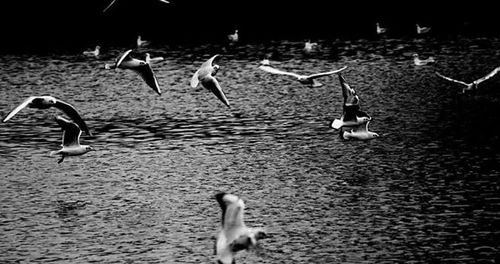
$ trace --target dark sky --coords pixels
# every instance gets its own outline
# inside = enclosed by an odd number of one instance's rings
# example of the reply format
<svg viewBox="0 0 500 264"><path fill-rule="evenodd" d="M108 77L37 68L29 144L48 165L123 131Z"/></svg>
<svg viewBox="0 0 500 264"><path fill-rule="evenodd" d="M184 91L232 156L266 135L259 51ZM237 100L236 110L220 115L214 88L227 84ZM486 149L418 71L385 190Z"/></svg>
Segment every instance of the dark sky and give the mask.
<svg viewBox="0 0 500 264"><path fill-rule="evenodd" d="M145 39L172 43L187 42L191 43L216 41L222 39L235 28L239 28L242 41L250 42L270 39L339 38L368 38L374 36L374 22L379 21L390 29L391 36L402 37L415 35L415 22L425 25L432 25L435 37L455 36L459 34L486 35L499 35L500 20L497 19L496 8L492 3L484 1L369 1L305 0L301 1L269 0L170 0L171 4L166 5L155 0L119 0L105 13L101 12L111 0L41 0L9 1L1 0L0 4L3 50L55 47L86 47L100 43L116 45L126 40L133 44L136 34L142 34Z"/></svg>

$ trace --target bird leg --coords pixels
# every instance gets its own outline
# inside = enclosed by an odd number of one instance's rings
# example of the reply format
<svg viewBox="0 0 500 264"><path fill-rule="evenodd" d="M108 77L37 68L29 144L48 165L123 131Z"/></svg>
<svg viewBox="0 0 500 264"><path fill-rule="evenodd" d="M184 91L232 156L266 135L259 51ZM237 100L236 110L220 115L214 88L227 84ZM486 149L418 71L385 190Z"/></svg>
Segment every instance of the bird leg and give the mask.
<svg viewBox="0 0 500 264"><path fill-rule="evenodd" d="M58 162L59 165L62 161L63 163L63 161L65 157L65 155L61 155L61 158Z"/></svg>

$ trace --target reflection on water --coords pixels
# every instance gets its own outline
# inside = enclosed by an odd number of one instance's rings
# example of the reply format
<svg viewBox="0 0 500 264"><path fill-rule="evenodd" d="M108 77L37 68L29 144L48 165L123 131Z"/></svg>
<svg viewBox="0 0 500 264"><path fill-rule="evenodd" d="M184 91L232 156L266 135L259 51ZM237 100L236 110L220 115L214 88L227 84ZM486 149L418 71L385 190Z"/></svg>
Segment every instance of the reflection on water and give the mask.
<svg viewBox="0 0 500 264"><path fill-rule="evenodd" d="M0 82L0 116L4 115L28 96L49 94L67 101L76 106L94 133L94 138L82 135L81 144L90 144L98 150L79 157L70 157L60 164L48 152L59 148L61 133L52 117L58 110L24 109L8 122L0 125L0 155L2 163L0 182L0 262L115 263L205 263L213 262L213 237L219 225L220 211L213 195L221 190L237 194L247 202L246 220L250 226L265 226L273 236L263 243L264 252L239 254L238 261L245 263L490 263L500 261L500 220L499 135L496 125L500 120L499 78L488 81L477 95L459 96L460 88L435 77L434 70L470 82L497 67L499 40L467 39L446 42L429 39L380 40L320 42L319 50L308 54L302 52L303 42L275 42L227 47L217 46L177 46L153 47L136 52L136 58L147 52L166 59L153 65L163 92L159 97L131 71L104 71L104 63L111 63L123 48L103 48L101 58L86 58L79 54L2 55ZM345 142L327 125L342 112L341 88L335 76L322 78L323 87L309 88L286 76L274 75L258 70L258 62L271 53L271 64L283 70L307 74L349 66L343 75L360 96L363 109L374 118L369 128L382 136L369 142ZM217 76L232 106L229 110L207 90L189 87L189 80L200 64L215 53L224 54L217 61L221 68ZM431 55L438 59L435 65L415 67L411 55L416 52L425 58Z"/></svg>

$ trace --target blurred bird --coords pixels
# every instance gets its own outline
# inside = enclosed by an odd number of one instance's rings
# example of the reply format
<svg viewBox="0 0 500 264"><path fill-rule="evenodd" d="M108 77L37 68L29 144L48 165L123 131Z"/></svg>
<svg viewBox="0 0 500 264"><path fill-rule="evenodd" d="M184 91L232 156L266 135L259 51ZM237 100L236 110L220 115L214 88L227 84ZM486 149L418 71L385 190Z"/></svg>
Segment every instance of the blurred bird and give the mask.
<svg viewBox="0 0 500 264"><path fill-rule="evenodd" d="M119 68L124 69L129 69L137 73L146 83L150 87L157 93L161 96L161 91L156 77L152 69L150 64L142 60L136 59L130 56L132 49L130 49L116 59L114 64L105 64L105 69L115 69Z"/></svg>
<svg viewBox="0 0 500 264"><path fill-rule="evenodd" d="M101 12L106 12L116 1L117 0L112 0L111 3ZM156 0L162 3L169 4L170 2L166 0Z"/></svg>
<svg viewBox="0 0 500 264"><path fill-rule="evenodd" d="M423 34L428 33L431 29L431 27L420 27L418 23L416 25L417 34Z"/></svg>
<svg viewBox="0 0 500 264"><path fill-rule="evenodd" d="M164 58L162 57L155 57L151 58L150 53L145 53L146 57L145 56L145 61L150 64L158 62L164 60Z"/></svg>
<svg viewBox="0 0 500 264"><path fill-rule="evenodd" d="M435 72L437 76L438 76L448 81L452 82L457 83L465 87L462 88L462 93L466 93L467 92L476 90L478 88L479 84L491 78L497 74L500 70L499 66L485 76L478 79L472 82L468 83L458 80L453 79L449 77L443 75L438 72Z"/></svg>
<svg viewBox="0 0 500 264"><path fill-rule="evenodd" d="M419 55L415 53L411 56L415 59L413 59L415 65L420 66L426 65L430 63L434 63L435 61L434 57L428 57L427 59L423 59L423 60L419 58Z"/></svg>
<svg viewBox="0 0 500 264"><path fill-rule="evenodd" d="M221 207L222 213L221 228L217 236L215 246L215 253L218 263L225 264L232 264L236 262L234 258L238 251L245 250L251 250L257 248L259 239L264 239L269 237L263 229L259 228L250 228L245 225L243 217L245 206L243 200L236 196L231 194L222 193L218 193L215 197Z"/></svg>
<svg viewBox="0 0 500 264"><path fill-rule="evenodd" d="M150 42L146 40L142 40L141 35L138 35L136 42L138 48L147 46L151 43Z"/></svg>
<svg viewBox="0 0 500 264"><path fill-rule="evenodd" d="M258 67L260 69L267 72L275 74L278 74L291 76L297 79L301 84L308 85L311 87L318 87L324 85L316 80L314 79L330 75L341 72L347 68L347 65L342 68L337 70L326 72L309 75L301 75L293 73L280 70L277 69L267 65L262 65Z"/></svg>
<svg viewBox="0 0 500 264"><path fill-rule="evenodd" d="M51 96L30 96L23 102L11 111L1 122L6 122L9 120L20 111L26 107L30 108L43 109L47 109L53 107L60 109L79 125L83 129L87 135L92 136L92 135L84 121L75 108L70 104L62 100L57 99Z"/></svg>
<svg viewBox="0 0 500 264"><path fill-rule="evenodd" d="M236 29L233 34L230 34L227 36L229 41L232 43L238 42L239 40L238 29Z"/></svg>
<svg viewBox="0 0 500 264"><path fill-rule="evenodd" d="M377 21L376 26L376 30L377 34L382 34L386 33L387 29L380 26L380 25Z"/></svg>
<svg viewBox="0 0 500 264"><path fill-rule="evenodd" d="M49 156L62 155L58 163L62 163L66 156L75 156L82 155L86 153L95 149L88 145L80 145L79 141L81 134L81 130L77 124L64 118L60 116L56 116L55 118L57 122L62 129L63 130L62 139L61 149L56 151L52 151Z"/></svg>
<svg viewBox="0 0 500 264"><path fill-rule="evenodd" d="M209 59L201 65L201 66L194 74L191 79L190 84L191 87L196 88L201 81L202 86L209 90L216 95L219 100L223 102L226 106L230 107L228 100L215 76L220 67L216 64L212 65L214 60L219 55L215 55Z"/></svg>
<svg viewBox="0 0 500 264"><path fill-rule="evenodd" d="M101 46L97 45L94 50L88 50L83 52L83 54L87 56L91 56L98 57L100 53L100 47Z"/></svg>
<svg viewBox="0 0 500 264"><path fill-rule="evenodd" d="M318 45L316 42L312 42L309 40L307 40L304 45L304 51L307 52L312 52L314 48Z"/></svg>

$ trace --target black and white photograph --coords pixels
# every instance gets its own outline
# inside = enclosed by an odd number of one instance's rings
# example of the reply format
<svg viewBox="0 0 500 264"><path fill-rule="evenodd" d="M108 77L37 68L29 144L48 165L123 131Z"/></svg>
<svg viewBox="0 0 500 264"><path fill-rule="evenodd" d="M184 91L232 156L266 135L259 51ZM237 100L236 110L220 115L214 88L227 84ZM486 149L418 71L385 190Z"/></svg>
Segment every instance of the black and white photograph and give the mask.
<svg viewBox="0 0 500 264"><path fill-rule="evenodd" d="M113 264L185 263L244 264L332 263L337 264L487 264L500 263L500 28L497 4L491 1L345 1L133 0L9 0L0 2L0 240L0 263Z"/></svg>

